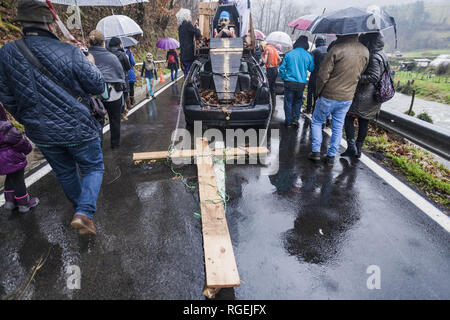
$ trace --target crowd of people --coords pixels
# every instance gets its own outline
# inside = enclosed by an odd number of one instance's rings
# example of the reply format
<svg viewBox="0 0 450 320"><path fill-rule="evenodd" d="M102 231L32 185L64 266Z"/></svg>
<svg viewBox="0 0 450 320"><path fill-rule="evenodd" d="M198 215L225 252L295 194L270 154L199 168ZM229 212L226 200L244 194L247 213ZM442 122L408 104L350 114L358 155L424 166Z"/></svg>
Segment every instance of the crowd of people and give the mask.
<svg viewBox="0 0 450 320"><path fill-rule="evenodd" d="M85 53L77 47L59 40L56 36L57 25L46 3L36 0L19 0L17 20L22 23L24 38L7 44L0 49L0 175L6 175L4 192L6 209L26 212L39 204L39 199L28 194L24 179L24 170L27 164L26 156L32 149L29 139L38 147L53 170L66 196L73 205L74 213L71 225L82 234L97 234L93 220L104 171L102 146L104 118L94 105L101 109L93 100L96 96L108 115L111 134L111 149L120 147L121 121L126 120L126 112L135 102L134 89L137 78L133 68L136 64L131 48L124 48L120 38L114 37L107 41L101 31L93 30L88 36L89 48ZM363 142L367 134L369 120L375 117L382 105L374 99L374 91L388 65L382 35L378 33L339 36L328 48L324 37L316 37L315 48L310 54L308 37L300 36L291 50L281 57L281 47L262 42L255 55L266 68L273 103L275 105L275 83L279 73L284 83L284 106L286 127L299 126L304 89L308 87L307 112L311 112L312 149L309 158L315 161L321 160L322 125L328 118L332 118L332 136L326 159L327 163L332 166L341 141L344 127L349 147L341 156L360 157ZM187 74L195 59L194 39L202 37L199 28L191 22L191 18L189 14L178 17L180 46L180 54L174 49L167 51L166 61L173 81L177 80L179 67ZM152 54L148 53L141 69L141 77L147 82L147 97L154 96L153 80L157 78L157 68ZM228 28L230 16L225 10L220 16L221 26L213 33L218 37L235 37L234 31ZM5 110L24 126L26 137L12 124ZM355 118L358 122L358 136L355 141Z"/></svg>
<svg viewBox="0 0 450 320"><path fill-rule="evenodd" d="M303 103L304 90L307 86L307 100L305 112L311 114L312 152L308 155L313 162L322 160L321 150L323 125L329 120L332 125L332 135L326 157L324 159L329 166L333 166L341 142L343 129L345 130L348 148L341 156L361 158L362 146L367 135L369 121L375 118L381 109L381 104L375 97L375 92L379 86L383 74L388 68L388 59L383 50L384 46L383 36L380 32L363 34L338 35L336 40L327 46L325 37L319 35L315 41L315 49L310 53L308 37L301 35L294 44L293 49L285 54L282 60L277 49L263 41L260 43L259 54L266 70L273 102L275 106L275 82L279 72L281 78L284 82L284 102L285 124L287 128L298 127ZM358 135L355 141L355 121L358 121Z"/></svg>
<svg viewBox="0 0 450 320"><path fill-rule="evenodd" d="M27 165L26 155L33 150L28 138L41 152L54 171L66 196L73 205L74 213L71 225L82 234L97 234L93 219L97 206L97 200L103 178L104 168L102 147L104 119L107 113L111 131L111 149L120 147L121 121L126 120L127 111L135 104L134 89L137 79L133 68L136 64L131 48L124 48L120 38L116 37L107 40L100 30L93 30L88 36L89 50L81 50L76 46L59 40L56 35L58 26L47 4L37 0L18 0L17 22L22 23L23 39L5 44L0 51L0 175L6 175L4 192L6 209L26 212L39 204L39 199L28 194L24 178L24 170ZM148 88L147 97L154 96L153 81L157 74L156 65L151 54L147 54L147 59L143 62L142 75L147 80ZM171 79L176 80L179 63L177 53L171 50L168 54L168 66L174 72ZM8 117L7 112L24 127L25 135L16 128Z"/></svg>

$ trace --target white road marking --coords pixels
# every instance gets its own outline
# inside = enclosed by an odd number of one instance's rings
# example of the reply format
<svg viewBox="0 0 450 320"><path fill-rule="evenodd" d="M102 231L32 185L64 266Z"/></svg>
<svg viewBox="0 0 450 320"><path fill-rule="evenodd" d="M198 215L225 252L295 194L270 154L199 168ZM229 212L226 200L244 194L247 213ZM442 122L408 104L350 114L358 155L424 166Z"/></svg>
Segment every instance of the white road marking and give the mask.
<svg viewBox="0 0 450 320"><path fill-rule="evenodd" d="M418 208L442 227L448 232L450 232L450 218L421 195L416 192L368 157L362 154L360 161L401 194ZM347 149L347 143L343 138L340 145ZM327 135L331 136L331 129L327 128L323 130ZM308 118L312 119L309 115Z"/></svg>
<svg viewBox="0 0 450 320"><path fill-rule="evenodd" d="M28 188L35 183L52 171L51 165L47 164L45 166L29 176L25 179L25 183ZM155 98L148 98L144 100L133 108L133 109L129 111L128 115L132 114L141 108L149 102ZM162 93L171 86L174 84L171 82L159 90L155 93L155 97L156 97ZM4 196L3 192L0 196L0 207L2 207L5 202ZM103 133L106 133L111 129L109 124L103 128ZM178 81L184 77L182 74L177 80Z"/></svg>

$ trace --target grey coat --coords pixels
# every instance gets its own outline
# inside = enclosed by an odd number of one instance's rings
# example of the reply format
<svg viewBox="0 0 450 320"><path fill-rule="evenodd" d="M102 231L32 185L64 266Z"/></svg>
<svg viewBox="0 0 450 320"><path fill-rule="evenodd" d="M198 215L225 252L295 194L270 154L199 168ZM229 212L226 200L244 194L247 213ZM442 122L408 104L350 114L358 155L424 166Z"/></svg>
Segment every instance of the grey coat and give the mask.
<svg viewBox="0 0 450 320"><path fill-rule="evenodd" d="M374 97L377 83L379 82L385 70L383 58L387 65L387 57L383 50L384 46L384 42L381 35L378 36L367 45L370 53L369 64L367 68L359 80L353 101L348 113L369 120L374 119L379 112L381 107L381 103L377 102Z"/></svg>
<svg viewBox="0 0 450 320"><path fill-rule="evenodd" d="M93 56L95 60L95 64L101 72L106 83L121 83L125 84L124 71L121 63L117 57L113 53L109 52L106 48L99 46L91 46L89 51Z"/></svg>

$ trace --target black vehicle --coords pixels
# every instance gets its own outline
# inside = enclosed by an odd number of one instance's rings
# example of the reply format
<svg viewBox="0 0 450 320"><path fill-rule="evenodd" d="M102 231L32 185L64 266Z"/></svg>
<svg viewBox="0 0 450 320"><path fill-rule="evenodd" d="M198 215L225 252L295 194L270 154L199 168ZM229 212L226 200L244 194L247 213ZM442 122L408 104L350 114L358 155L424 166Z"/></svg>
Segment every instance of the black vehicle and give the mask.
<svg viewBox="0 0 450 320"><path fill-rule="evenodd" d="M210 38L209 48L200 50L202 53L192 66L185 80L181 104L184 111L187 127L192 126L195 120L207 125L224 127L243 126L262 126L268 123L272 110L269 87L267 78L261 67L253 57L252 50L244 48L243 38ZM224 9L231 14L235 31L239 35L240 29L239 15L235 5L219 5L212 20L211 33L217 23L220 14Z"/></svg>

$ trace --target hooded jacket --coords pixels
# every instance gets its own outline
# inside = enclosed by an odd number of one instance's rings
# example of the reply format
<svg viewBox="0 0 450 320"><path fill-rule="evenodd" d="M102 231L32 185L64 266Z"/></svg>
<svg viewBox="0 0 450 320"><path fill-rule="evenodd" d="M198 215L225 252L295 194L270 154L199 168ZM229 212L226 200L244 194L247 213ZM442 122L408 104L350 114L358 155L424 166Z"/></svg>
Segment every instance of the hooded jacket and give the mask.
<svg viewBox="0 0 450 320"><path fill-rule="evenodd" d="M314 64L313 59L310 53L306 51L303 47L299 46L297 48L290 51L286 54L279 69L281 79L285 81L285 86L288 82L292 82L305 84L307 80L307 71L312 72L314 69Z"/></svg>
<svg viewBox="0 0 450 320"><path fill-rule="evenodd" d="M370 54L368 67L362 75L357 87L352 104L348 113L367 119L374 119L380 110L381 104L374 99L377 84L380 80L385 70L384 64L389 62L383 50L384 46L383 36L380 33L364 34L360 36L360 42L364 44L369 50Z"/></svg>
<svg viewBox="0 0 450 320"><path fill-rule="evenodd" d="M0 104L0 175L4 175L13 173L26 167L27 163L26 159L26 155L32 151L32 146L24 136L16 129L12 123L7 121L7 118L2 106Z"/></svg>
<svg viewBox="0 0 450 320"><path fill-rule="evenodd" d="M125 52L120 46L120 44L118 45L111 45L111 43L114 38L112 38L108 50L118 58L122 66L123 72L122 70L123 78L123 82L124 82L127 89L123 91L127 92L129 91L128 74L128 72L132 67L129 60L128 56Z"/></svg>
<svg viewBox="0 0 450 320"><path fill-rule="evenodd" d="M315 44L316 48L311 53L313 57L314 65L314 70L310 73L309 83L314 85L315 87L317 76L317 74L321 64L327 54L327 52L326 39L322 37L318 37L315 42Z"/></svg>
<svg viewBox="0 0 450 320"><path fill-rule="evenodd" d="M26 44L41 63L66 87L83 97L85 104L77 101L71 94L50 80L28 62L18 49L15 43L11 42L3 46L0 50L0 100L17 121L25 126L26 136L36 144L51 145L69 145L89 142L99 137L100 124L92 117L89 108L85 105L89 103L89 94L96 95L103 93L105 86L104 80L101 73L97 67L89 61L79 48L60 41L51 32L41 29L29 28L24 30Z"/></svg>
<svg viewBox="0 0 450 320"><path fill-rule="evenodd" d="M91 46L89 49L89 53L94 57L96 65L102 73L105 82L112 84L117 83L121 83L125 84L123 73L123 68L119 60L115 55L110 52L105 48L101 46Z"/></svg>
<svg viewBox="0 0 450 320"><path fill-rule="evenodd" d="M322 96L328 99L340 101L349 101L353 100L356 88L361 75L367 67L369 58L369 52L367 48L358 41L357 35L339 36L323 61L317 74L316 89L316 96Z"/></svg>

